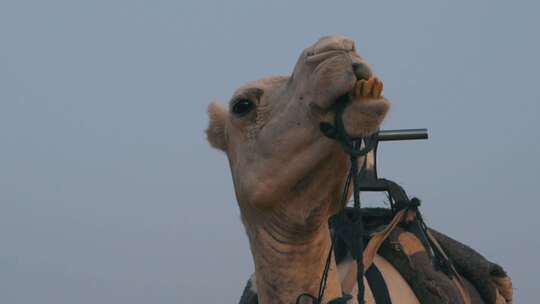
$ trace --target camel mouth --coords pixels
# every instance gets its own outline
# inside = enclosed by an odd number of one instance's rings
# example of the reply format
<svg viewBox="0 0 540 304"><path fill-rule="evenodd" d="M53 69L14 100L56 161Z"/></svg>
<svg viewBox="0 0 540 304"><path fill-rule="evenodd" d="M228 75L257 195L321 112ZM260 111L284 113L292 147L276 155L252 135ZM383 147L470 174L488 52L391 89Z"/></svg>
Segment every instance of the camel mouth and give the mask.
<svg viewBox="0 0 540 304"><path fill-rule="evenodd" d="M339 103L346 101L347 104L343 113L343 123L348 134L354 137L364 137L376 132L384 119L390 107L390 103L382 96L383 84L377 77L372 77L366 80L362 79L355 81L353 89L337 98L334 102L330 110L335 115Z"/></svg>
<svg viewBox="0 0 540 304"><path fill-rule="evenodd" d="M367 70L364 68L356 68L355 74L358 79L346 85L346 89L340 93L331 94L338 97L330 97L327 101L323 102L323 106L314 105L314 108L318 108L323 113L331 113L335 111L339 103L345 100L349 103L348 108L351 107L357 108L363 113L371 117L377 117L384 116L388 108L389 102L382 96L383 84L381 80L372 74L371 70ZM320 62L319 66L323 65L326 62Z"/></svg>
<svg viewBox="0 0 540 304"><path fill-rule="evenodd" d="M384 119L389 108L389 102L382 96L383 84L374 74L370 65L355 52L354 43L344 40L339 43L324 43L312 48L305 53L304 62L309 64L310 81L315 85L316 96L311 104L314 113L320 114L320 121L328 123L332 121L338 108L342 101L347 100L347 104L343 112L343 121L348 133L356 137L366 136L376 131Z"/></svg>
<svg viewBox="0 0 540 304"><path fill-rule="evenodd" d="M382 96L383 88L383 83L379 78L371 75L370 71L368 76L362 75L362 77L357 76L357 79L354 83L353 88L344 93L337 98L333 100L330 110L333 110L340 101L348 100L351 106L359 106L363 112L372 116L377 117L385 114L385 108L380 106L387 104L389 102Z"/></svg>

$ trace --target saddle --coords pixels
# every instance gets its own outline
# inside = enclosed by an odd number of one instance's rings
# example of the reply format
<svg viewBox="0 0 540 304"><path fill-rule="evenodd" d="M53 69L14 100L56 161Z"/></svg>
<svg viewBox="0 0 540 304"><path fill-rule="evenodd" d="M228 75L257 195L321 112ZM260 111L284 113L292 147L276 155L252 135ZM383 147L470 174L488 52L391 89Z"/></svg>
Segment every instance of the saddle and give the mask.
<svg viewBox="0 0 540 304"><path fill-rule="evenodd" d="M375 251L393 265L408 283L421 303L486 303L501 304L512 303L512 282L500 265L491 262L471 248L435 230L427 228L427 240L415 222L416 213L412 212L398 220L388 209L376 208L362 208L364 221L368 237L365 241L366 245L363 262L367 270L366 276L377 300L377 293L384 293L385 286L372 286L369 273ZM338 237L335 248L335 255L338 265L345 260L348 254L346 246ZM354 275L349 275L349 281L347 276L342 284L345 290L351 290L351 279ZM374 280L374 284L382 284ZM376 303L390 303L381 301Z"/></svg>
<svg viewBox="0 0 540 304"><path fill-rule="evenodd" d="M368 236L365 241L364 262L366 278L378 304L390 303L385 283L370 259L366 257L372 254L370 244L378 243L376 253L384 258L395 267L410 286L420 303L430 304L434 303L469 304L483 303L490 304L507 304L512 303L513 292L511 280L501 266L489 261L483 256L471 248L433 229L428 228L428 236L435 245L449 263L437 259L415 226L412 221L402 221L394 223L394 227L389 228L395 218L388 209L376 208L363 208L363 218ZM238 304L258 304L255 281L253 277L248 280ZM339 238L335 239L334 254L338 268L345 263L349 256L346 244ZM354 266L349 264L349 273L342 283L343 289L351 291L354 287ZM382 242L373 238L386 232L388 233Z"/></svg>

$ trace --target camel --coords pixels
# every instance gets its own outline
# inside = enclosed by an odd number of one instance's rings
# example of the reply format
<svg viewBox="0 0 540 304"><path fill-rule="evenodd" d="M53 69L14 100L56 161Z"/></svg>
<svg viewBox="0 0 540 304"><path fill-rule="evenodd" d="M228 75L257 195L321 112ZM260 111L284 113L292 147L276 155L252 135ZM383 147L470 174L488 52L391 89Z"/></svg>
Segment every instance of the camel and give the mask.
<svg viewBox="0 0 540 304"><path fill-rule="evenodd" d="M383 95L383 82L376 76L368 63L357 53L354 41L344 36L325 36L302 52L290 76L269 77L248 83L235 91L227 109L215 102L208 105L209 126L206 132L209 143L226 154L229 161L236 196L254 260L255 270L253 283L256 287L258 303L295 303L301 293L316 295L331 243L328 219L343 207L339 202L348 173L349 160L339 144L323 135L319 127L321 122L333 122L336 102L340 96L347 95L352 99L342 116L347 133L357 137L367 136L378 130L390 107L390 103ZM420 303L407 281L385 258L377 254L373 260L386 282L392 303ZM352 263L349 259L338 266L333 258L330 263L323 304L351 290L343 290L344 274ZM366 281L365 303L375 303L374 296ZM300 303L312 303L307 299L300 299ZM356 298L347 303L356 303Z"/></svg>

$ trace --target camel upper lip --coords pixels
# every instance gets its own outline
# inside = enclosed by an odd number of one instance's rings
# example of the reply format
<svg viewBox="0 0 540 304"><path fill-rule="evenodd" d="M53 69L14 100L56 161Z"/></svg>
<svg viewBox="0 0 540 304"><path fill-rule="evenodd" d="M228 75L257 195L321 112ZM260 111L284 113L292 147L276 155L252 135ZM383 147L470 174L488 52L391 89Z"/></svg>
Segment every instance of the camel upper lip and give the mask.
<svg viewBox="0 0 540 304"><path fill-rule="evenodd" d="M312 54L308 54L306 57L306 62L311 63L319 63L325 61L325 60L338 55L350 52L342 49L337 49L335 50L329 50Z"/></svg>
<svg viewBox="0 0 540 304"><path fill-rule="evenodd" d="M317 68L328 60L334 57L341 55L347 55L352 51L348 51L341 49L337 49L335 50L328 50L321 52L313 54L308 54L306 57L306 63L313 63L317 64ZM372 72L369 67L364 61L358 58L351 58L353 71L358 79L363 79L367 80L372 76Z"/></svg>

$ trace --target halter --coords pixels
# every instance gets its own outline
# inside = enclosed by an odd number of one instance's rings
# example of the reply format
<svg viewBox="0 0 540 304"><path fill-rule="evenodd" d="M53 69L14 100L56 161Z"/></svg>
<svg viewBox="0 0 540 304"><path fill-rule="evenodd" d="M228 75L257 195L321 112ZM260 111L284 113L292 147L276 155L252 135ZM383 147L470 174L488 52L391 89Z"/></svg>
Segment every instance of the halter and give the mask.
<svg viewBox="0 0 540 304"><path fill-rule="evenodd" d="M427 129L419 129L384 131L378 131L368 137L353 138L347 132L343 123L343 114L350 101L349 95L344 95L336 101L336 112L334 120L334 125L324 122L320 124L320 130L326 136L337 141L348 155L350 160L350 168L342 194L340 204L345 207L329 219L329 224L333 229L331 236L331 245L322 274L317 297L307 293L300 294L295 302L298 304L303 297L310 298L314 304L322 304L336 236L342 239L346 245L357 266L356 278L358 289L358 304L364 304L364 270L363 259L365 230L362 215L360 197L360 191L386 191L390 200L391 208L394 213L404 208L417 208L420 201L414 198L410 200L401 186L394 182L386 179L378 179L377 174L377 162L376 154L379 141L392 140L427 139ZM367 169L367 157L365 157L362 165L359 169L358 157L365 156L373 150L374 154L374 166L371 172ZM345 293L342 297L330 300L327 304L344 304L353 297ZM353 208L345 208L351 182L353 187ZM427 229L418 211L420 230L424 231ZM433 253L435 259L437 254ZM425 240L429 241L426 235Z"/></svg>

